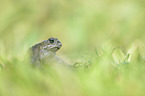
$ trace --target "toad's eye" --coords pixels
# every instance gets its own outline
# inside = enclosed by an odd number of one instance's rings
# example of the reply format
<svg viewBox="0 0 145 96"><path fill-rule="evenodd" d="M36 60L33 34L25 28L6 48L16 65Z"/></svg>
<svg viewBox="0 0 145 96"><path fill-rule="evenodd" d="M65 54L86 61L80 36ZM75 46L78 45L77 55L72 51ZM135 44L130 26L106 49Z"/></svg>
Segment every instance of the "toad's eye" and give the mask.
<svg viewBox="0 0 145 96"><path fill-rule="evenodd" d="M51 44L54 43L55 39L54 38L50 38L49 40Z"/></svg>
<svg viewBox="0 0 145 96"><path fill-rule="evenodd" d="M54 43L54 40L50 40L50 43Z"/></svg>

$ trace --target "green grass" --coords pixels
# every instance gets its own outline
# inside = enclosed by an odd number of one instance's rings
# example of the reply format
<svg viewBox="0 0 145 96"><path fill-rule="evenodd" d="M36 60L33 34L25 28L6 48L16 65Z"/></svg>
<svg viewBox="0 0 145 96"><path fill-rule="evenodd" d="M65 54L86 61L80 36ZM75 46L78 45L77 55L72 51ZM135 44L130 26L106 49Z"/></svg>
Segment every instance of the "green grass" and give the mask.
<svg viewBox="0 0 145 96"><path fill-rule="evenodd" d="M144 0L1 0L0 3L0 96L145 96L145 81L145 48L145 37L145 24L144 20L145 14ZM62 42L63 46L57 53L58 56L73 67L69 68L62 66L48 66L43 70L33 69L25 58L28 48L37 43L50 37L57 37Z"/></svg>
<svg viewBox="0 0 145 96"><path fill-rule="evenodd" d="M132 61L129 61L129 59L133 54L130 55L126 54L126 58L119 54L124 54L121 49L112 50L112 52L110 48L110 50L104 50L99 53L103 55L98 55L83 57L85 58L81 60L83 61L76 62L73 68L67 68L63 66L57 65L59 66L48 66L44 69L43 70L33 69L29 64L27 61L22 61L18 59L20 58L15 58L8 60L3 60L4 68L1 68L0 74L1 80L0 85L0 96L75 96L97 96L95 95L104 96L144 96L144 82L145 62L143 58L138 54L137 58ZM114 59L115 55L117 58ZM119 57L116 56L120 56L120 59Z"/></svg>

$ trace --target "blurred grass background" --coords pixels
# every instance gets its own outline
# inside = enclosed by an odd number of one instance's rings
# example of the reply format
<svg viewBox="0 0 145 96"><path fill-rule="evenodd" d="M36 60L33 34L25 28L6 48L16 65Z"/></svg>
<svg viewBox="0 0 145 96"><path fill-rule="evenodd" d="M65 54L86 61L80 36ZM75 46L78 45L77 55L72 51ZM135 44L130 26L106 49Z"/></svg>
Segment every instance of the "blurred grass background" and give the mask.
<svg viewBox="0 0 145 96"><path fill-rule="evenodd" d="M70 96L132 96L144 96L144 87L145 83L144 82L145 78L144 73L144 55L145 27L145 23L144 19L145 15L145 1L141 0L71 0L1 0L0 3L0 65L8 65L5 69L0 71L0 96ZM28 48L35 44L44 40L48 39L50 37L56 37L62 42L63 46L58 52L58 55L70 64L76 63L81 65L79 66L87 66L88 63L92 65L88 70L83 67L77 69L77 71L73 72L60 66L57 66L53 68L49 68L42 72L36 70L32 70L27 63L29 62L23 62L24 56ZM130 58L126 61L124 61L127 56L128 51L131 53ZM115 50L111 56L110 55L114 48L119 48L120 49ZM128 60L132 64L126 64ZM95 55L99 53L99 56Z"/></svg>

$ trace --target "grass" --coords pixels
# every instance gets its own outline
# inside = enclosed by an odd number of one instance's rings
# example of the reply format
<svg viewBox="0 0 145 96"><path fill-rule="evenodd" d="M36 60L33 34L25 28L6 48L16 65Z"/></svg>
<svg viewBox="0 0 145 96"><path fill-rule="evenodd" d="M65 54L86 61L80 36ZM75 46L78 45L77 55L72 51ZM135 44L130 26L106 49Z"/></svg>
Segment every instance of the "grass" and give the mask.
<svg viewBox="0 0 145 96"><path fill-rule="evenodd" d="M145 85L144 81L145 81L145 44L145 31L144 26L145 8L143 0L36 0L1 0L0 3L0 96L144 96ZM62 42L63 46L57 53L57 55L73 67L67 68L63 66L46 66L44 70L33 69L25 57L28 48L37 43L50 37L57 37Z"/></svg>
<svg viewBox="0 0 145 96"><path fill-rule="evenodd" d="M120 54L124 54L121 49L116 50L112 49L112 51L104 50L99 53L103 55L97 55L97 54L94 56L84 57L83 61L76 62L73 67L74 68L67 68L63 66L57 65L59 66L48 66L43 70L33 69L29 64L27 61L22 61L18 59L20 58L15 58L8 60L4 60L4 68L1 68L0 74L1 78L0 87L0 96L75 96L97 96L95 95L104 96L109 96L107 95L114 96L144 96L144 81L145 61L139 53L136 59L137 60L129 61L129 59L133 54L129 55L127 53L124 59ZM115 55L116 56L117 58L114 59ZM119 59L117 56L121 56L120 57Z"/></svg>

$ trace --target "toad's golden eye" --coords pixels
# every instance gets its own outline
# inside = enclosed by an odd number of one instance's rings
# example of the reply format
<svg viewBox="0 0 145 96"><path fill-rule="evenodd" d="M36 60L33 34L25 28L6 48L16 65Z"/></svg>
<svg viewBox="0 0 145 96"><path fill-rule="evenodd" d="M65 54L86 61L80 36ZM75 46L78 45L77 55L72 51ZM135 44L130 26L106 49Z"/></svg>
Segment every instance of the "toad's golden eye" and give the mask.
<svg viewBox="0 0 145 96"><path fill-rule="evenodd" d="M49 38L49 40L51 44L54 43L55 39L53 38Z"/></svg>

